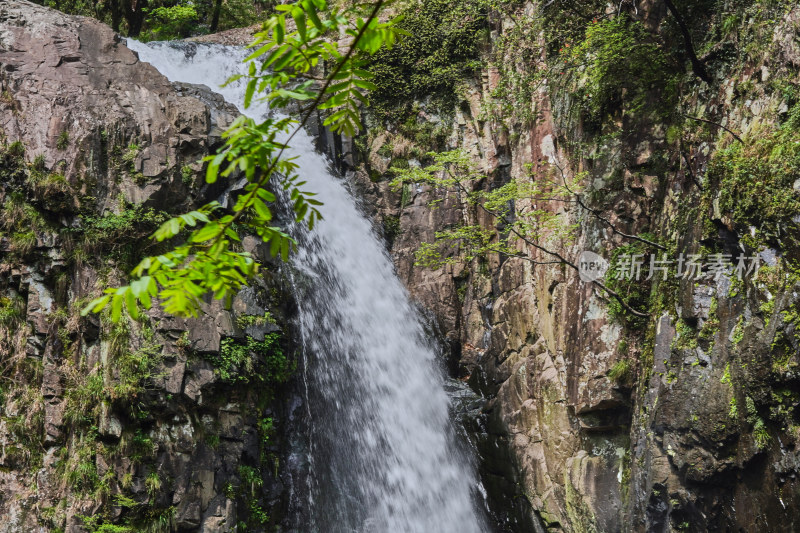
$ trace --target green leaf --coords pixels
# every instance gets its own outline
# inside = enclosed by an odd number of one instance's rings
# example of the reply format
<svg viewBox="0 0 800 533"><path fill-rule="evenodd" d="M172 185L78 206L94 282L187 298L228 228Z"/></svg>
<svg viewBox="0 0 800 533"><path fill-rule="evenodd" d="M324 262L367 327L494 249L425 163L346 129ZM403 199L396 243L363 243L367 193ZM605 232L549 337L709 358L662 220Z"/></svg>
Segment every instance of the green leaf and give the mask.
<svg viewBox="0 0 800 533"><path fill-rule="evenodd" d="M271 44L268 44L261 47L257 50L251 54L244 60L245 62L253 60L264 54L272 48ZM226 84L239 79L244 76L240 74L234 76L230 78Z"/></svg>
<svg viewBox="0 0 800 533"><path fill-rule="evenodd" d="M190 241L196 243L201 243L211 239L216 238L219 233L220 229L219 224L215 222L212 222L207 224L202 228L194 232L190 237Z"/></svg>
<svg viewBox="0 0 800 533"><path fill-rule="evenodd" d="M292 9L291 14L296 24L298 33L300 37L304 43L307 39L306 34L306 23L304 11L300 7L296 7Z"/></svg>
<svg viewBox="0 0 800 533"><path fill-rule="evenodd" d="M226 235L231 239L238 242L241 240L238 234L232 228L228 227L225 230L225 235Z"/></svg>
<svg viewBox="0 0 800 533"><path fill-rule="evenodd" d="M206 175L206 179L207 183L212 184L216 182L219 167L224 159L226 153L222 152L213 157L207 169Z"/></svg>
<svg viewBox="0 0 800 533"><path fill-rule="evenodd" d="M281 256L284 262L288 261L289 257L289 239L282 239L281 242Z"/></svg>
<svg viewBox="0 0 800 533"><path fill-rule="evenodd" d="M269 202L274 202L277 200L276 199L275 195L271 192L263 188L259 188L257 191L258 196L262 198L264 201Z"/></svg>
<svg viewBox="0 0 800 533"><path fill-rule="evenodd" d="M111 318L111 322L118 323L121 317L121 312L122 308L123 298L120 294L115 294L112 299Z"/></svg>
<svg viewBox="0 0 800 533"><path fill-rule="evenodd" d="M317 13L316 8L311 0L305 0L303 3L304 6L309 19L310 19L316 28L321 32L325 30L324 26L319 18Z"/></svg>
<svg viewBox="0 0 800 533"><path fill-rule="evenodd" d="M270 255L273 257L277 257L280 251L281 247L281 239L277 235L273 235L270 241Z"/></svg>
<svg viewBox="0 0 800 533"><path fill-rule="evenodd" d="M93 300L83 308L80 312L81 316L86 316L90 313L97 313L101 311L106 307L110 300L110 296L106 295Z"/></svg>
<svg viewBox="0 0 800 533"><path fill-rule="evenodd" d="M138 319L139 315L137 299L131 290L125 292L125 302L127 310L131 317Z"/></svg>
<svg viewBox="0 0 800 533"><path fill-rule="evenodd" d="M247 84L244 99L244 107L249 108L251 103L254 92L256 87L257 79L250 79ZM251 65L255 65L252 62Z"/></svg>
<svg viewBox="0 0 800 533"><path fill-rule="evenodd" d="M361 79L353 79L353 83L360 88L367 90L374 91L378 89L377 85L371 82Z"/></svg>
<svg viewBox="0 0 800 533"><path fill-rule="evenodd" d="M278 22L274 30L275 41L279 44L283 43L285 32L285 21L284 17L278 17Z"/></svg>
<svg viewBox="0 0 800 533"><path fill-rule="evenodd" d="M255 210L259 217L263 220L268 221L272 219L272 214L271 212L264 202L257 198L253 198L253 206Z"/></svg>

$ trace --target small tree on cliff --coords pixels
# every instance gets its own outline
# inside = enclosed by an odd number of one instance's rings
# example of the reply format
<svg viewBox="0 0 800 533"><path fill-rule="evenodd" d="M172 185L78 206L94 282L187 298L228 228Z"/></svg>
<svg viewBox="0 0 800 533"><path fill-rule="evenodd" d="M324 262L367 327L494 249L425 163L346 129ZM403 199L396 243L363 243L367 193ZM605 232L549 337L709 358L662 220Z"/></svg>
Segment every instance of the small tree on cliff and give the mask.
<svg viewBox="0 0 800 533"><path fill-rule="evenodd" d="M494 253L542 265L563 265L578 271L578 265L560 252L572 243L579 224L570 224L565 208L573 205L585 210L623 238L657 248L664 248L659 244L642 237L623 233L600 214L586 205L581 198L579 184L586 176L581 174L569 179L561 168L553 164L549 173L540 176L516 178L501 186L490 190L481 190L480 185L486 178L467 153L456 151L426 154L432 161L430 165L405 169L395 169L396 179L391 183L394 188L426 184L441 191L455 191L461 204L474 211L481 211L493 222L494 227L478 224L476 213L467 214L463 223L436 233L434 242L422 243L416 252L416 264L424 267L437 268L445 264L465 262ZM619 303L626 312L638 317L647 317L645 313L633 308L623 297L600 280L593 280L594 285Z"/></svg>

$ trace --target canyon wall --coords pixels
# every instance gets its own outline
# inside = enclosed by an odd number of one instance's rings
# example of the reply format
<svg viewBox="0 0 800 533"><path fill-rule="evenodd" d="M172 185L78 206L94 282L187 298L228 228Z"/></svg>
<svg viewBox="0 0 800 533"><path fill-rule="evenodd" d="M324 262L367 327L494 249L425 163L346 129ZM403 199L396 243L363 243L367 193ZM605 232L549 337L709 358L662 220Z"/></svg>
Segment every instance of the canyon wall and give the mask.
<svg viewBox="0 0 800 533"><path fill-rule="evenodd" d="M690 32L705 69L693 69L666 3L642 2L600 7L597 31L575 33L548 9L563 4L522 2L487 11L480 67L458 85L454 104L421 98L403 123L367 116L368 131L356 139L323 138L387 238L399 275L449 347L451 369L489 400L469 428L481 456L481 472L495 512L507 531L792 531L800 521L798 482L798 252L800 10L782 2L722 2L698 11ZM209 303L202 318L183 321L157 314L116 327L103 317L80 318L79 309L105 286L114 285L137 258L158 249L145 238L166 217L218 197L222 190L204 186L198 160L221 144L220 133L237 112L203 87L173 84L139 59L104 25L14 0L0 5L0 125L3 134L0 192L0 344L3 407L0 436L1 531L96 531L118 526L148 530L257 531L280 523L286 492L279 479L282 461L281 421L292 415L282 400L294 353L286 323L293 304L276 269L238 296L230 311ZM439 232L468 222L503 235L503 226L456 190L419 183L393 189L394 170L428 164L427 149L456 149L468 152L486 177L471 184L475 191L489 191L511 181L576 180L581 198L515 198L514 213L542 210L556 216L569 238L549 239L545 248L576 265L582 251L599 253L619 268L620 253L677 256L720 254L758 256L762 267L739 280L730 274L631 280L603 278L629 309L600 287L581 280L576 269L539 248L517 241L517 254L488 253L433 269L417 265L415 251ZM561 48L578 48L590 60L553 69L551 37L562 29ZM614 49L638 27L636 47ZM266 252L247 239L244 246L269 263ZM624 15L629 25L609 26Z"/></svg>
<svg viewBox="0 0 800 533"><path fill-rule="evenodd" d="M580 96L593 81L592 65L551 67L547 60L547 36L556 31L543 3L513 3L488 15L489 35L477 76L463 80L455 107L437 106L430 99L416 102L411 119L403 124L375 121L351 150L364 161L352 173L387 238L398 272L416 301L433 314L462 377L488 398L483 420L474 428L483 463L482 476L507 531L792 531L800 522L798 483L798 359L797 194L797 100L794 91L800 81L800 10L786 3L764 12L752 7L732 25L720 30L728 11L706 8L704 32L694 33L710 76L706 82L691 71L688 59L667 67L679 93L658 82L641 89L638 102L623 78L606 98L599 121ZM609 293L580 279L578 270L517 239L518 256L492 253L432 269L417 264L414 253L438 232L466 223L503 233L503 225L452 189L417 182L400 191L390 185L394 169L426 165L426 141L440 150L457 148L470 154L486 178L471 183L475 190L489 190L512 180L577 179L583 202L517 197L516 214L540 208L559 215L563 225L576 225L571 239L545 241L551 250L575 264L584 249L612 259L615 250L644 254L643 282L613 285L646 319L627 313ZM760 258L760 269L738 280L734 274L681 277L670 271L668 280L644 280L650 254L670 257L717 253ZM629 16L632 24L659 35L671 21L664 3L624 3L607 7L606 16ZM621 59L615 75L637 77L661 56L642 58L633 47ZM498 94L507 99L510 75L538 83L508 110L498 105ZM443 140L436 145L417 133L432 125ZM533 29L526 40L511 41L524 25ZM661 243L653 248L629 235ZM602 42L588 53L604 54ZM582 47L579 38L561 46Z"/></svg>
<svg viewBox="0 0 800 533"><path fill-rule="evenodd" d="M205 87L173 84L129 50L110 28L89 18L71 17L21 0L0 4L0 288L0 353L2 360L0 439L0 531L201 531L263 530L280 521L284 489L278 477L281 449L280 433L285 402L274 402L292 368L292 347L282 329L292 304L274 269L236 297L230 310L209 302L198 319L178 319L154 310L142 318L113 324L106 314L80 317L80 309L106 287L118 284L141 256L159 249L148 237L165 219L216 198L223 190L206 187L200 159L221 145L221 133L239 112ZM268 263L269 253L245 238L244 247Z"/></svg>

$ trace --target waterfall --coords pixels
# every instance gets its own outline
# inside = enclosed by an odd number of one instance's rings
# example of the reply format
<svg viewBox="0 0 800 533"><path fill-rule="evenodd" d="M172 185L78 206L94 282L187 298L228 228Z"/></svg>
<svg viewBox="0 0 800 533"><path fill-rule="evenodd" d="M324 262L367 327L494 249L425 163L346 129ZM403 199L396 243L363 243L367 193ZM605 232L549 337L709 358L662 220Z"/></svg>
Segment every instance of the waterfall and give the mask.
<svg viewBox="0 0 800 533"><path fill-rule="evenodd" d="M394 271L390 257L343 182L331 172L328 160L314 150L312 137L301 131L292 141L292 155L297 156L301 176L308 181L307 189L319 193L324 220L312 231L298 231L299 250L291 260L298 286L299 326L302 335L309 421L309 476L305 503L310 522L300 529L313 532L438 533L470 533L490 530L481 504L480 487L471 454L464 450L449 414L450 402L444 388L444 377L432 342L426 338L422 322ZM242 50L223 46L153 43L145 45L131 40L127 45L171 80L205 84L242 109L242 84L218 88L228 77L241 69ZM255 108L246 111L260 119L267 110Z"/></svg>

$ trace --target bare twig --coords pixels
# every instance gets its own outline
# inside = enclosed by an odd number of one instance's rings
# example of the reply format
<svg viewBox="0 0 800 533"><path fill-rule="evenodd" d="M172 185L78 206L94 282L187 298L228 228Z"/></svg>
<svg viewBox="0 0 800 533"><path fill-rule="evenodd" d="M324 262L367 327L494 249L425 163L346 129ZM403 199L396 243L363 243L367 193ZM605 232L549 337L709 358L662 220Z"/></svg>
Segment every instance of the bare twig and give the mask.
<svg viewBox="0 0 800 533"><path fill-rule="evenodd" d="M683 141L681 138L679 149L681 155L686 165L686 168L689 175L694 183L698 188L701 192L704 189L692 169L691 163L686 153L683 148Z"/></svg>
<svg viewBox="0 0 800 533"><path fill-rule="evenodd" d="M691 35L685 22L681 14L671 0L664 0L665 5L675 19L683 37L687 53L691 62L693 73L710 85L712 81L704 65L698 57L695 51Z"/></svg>
<svg viewBox="0 0 800 533"><path fill-rule="evenodd" d="M564 186L570 193L574 195L578 204L593 215L599 220L607 225L614 233L623 237L624 238L637 241L647 245L652 246L661 250L665 250L667 248L655 242L636 235L628 234L621 231L610 221L602 215L600 211L589 207L582 201L580 195L572 191L569 187L565 176L564 169L556 163L552 164L559 169Z"/></svg>
<svg viewBox="0 0 800 533"><path fill-rule="evenodd" d="M685 114L680 114L686 118L716 126L723 129L729 133L738 141L743 144L745 144L743 140L734 132L725 126L721 124L705 119Z"/></svg>

